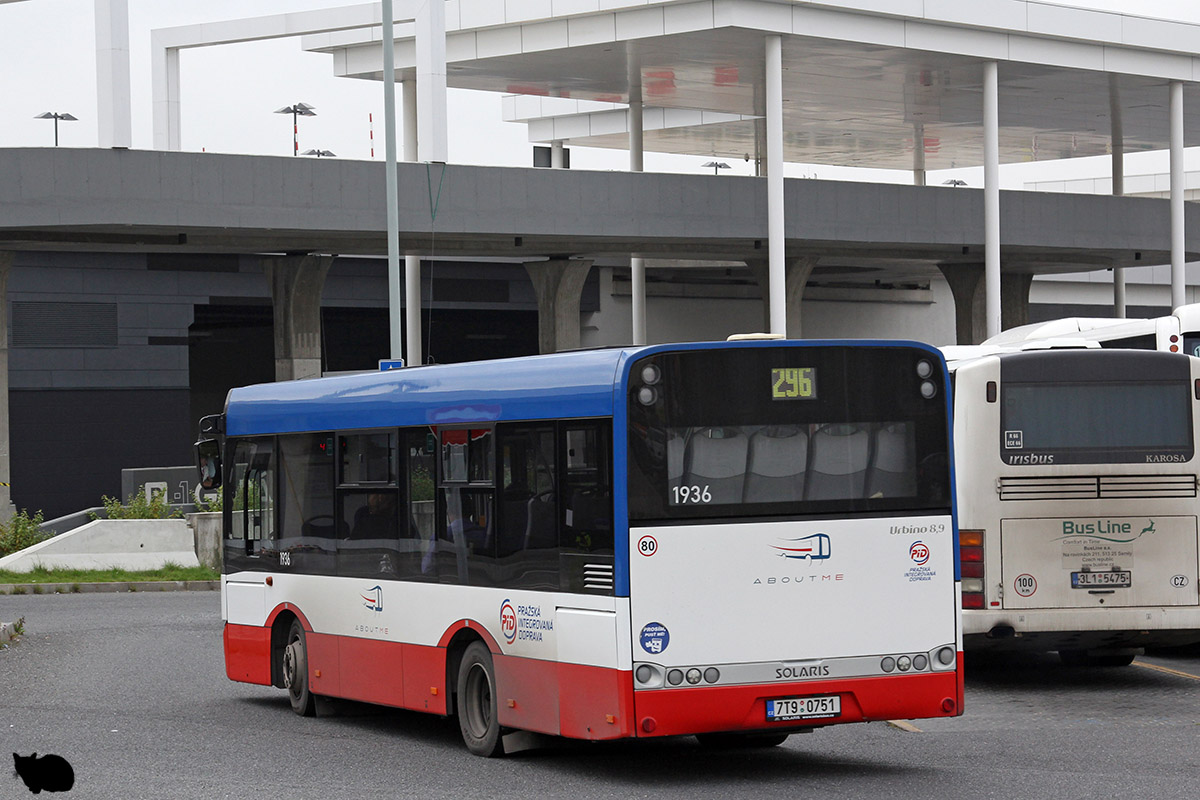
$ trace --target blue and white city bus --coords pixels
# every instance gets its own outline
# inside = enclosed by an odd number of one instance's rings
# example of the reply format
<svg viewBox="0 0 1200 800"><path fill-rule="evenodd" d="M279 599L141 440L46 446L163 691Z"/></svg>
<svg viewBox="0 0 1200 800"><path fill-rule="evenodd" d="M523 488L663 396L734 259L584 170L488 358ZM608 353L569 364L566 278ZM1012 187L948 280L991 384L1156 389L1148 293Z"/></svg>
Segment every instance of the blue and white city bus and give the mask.
<svg viewBox="0 0 1200 800"><path fill-rule="evenodd" d="M789 734L837 723L959 715L963 699L947 373L938 350L913 343L775 341L613 348L235 388L199 449L202 459L222 458L225 533L222 602L227 673L234 680L285 688L297 713L312 714L317 695L456 716L471 752L496 756L508 729L594 740L698 734L707 742L779 743Z"/></svg>

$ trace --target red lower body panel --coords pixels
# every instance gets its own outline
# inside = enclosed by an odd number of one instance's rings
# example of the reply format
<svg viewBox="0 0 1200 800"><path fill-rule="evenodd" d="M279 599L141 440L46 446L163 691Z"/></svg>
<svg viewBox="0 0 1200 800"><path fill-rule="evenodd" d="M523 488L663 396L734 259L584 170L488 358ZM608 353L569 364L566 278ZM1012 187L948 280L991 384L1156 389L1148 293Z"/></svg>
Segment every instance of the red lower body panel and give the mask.
<svg viewBox="0 0 1200 800"><path fill-rule="evenodd" d="M633 696L630 672L493 654L499 720L506 727L585 739L616 739L633 735ZM446 686L446 649L316 633L306 632L310 686L315 694L446 715L450 688ZM227 673L232 680L271 685L271 628L226 624L224 633Z"/></svg>
<svg viewBox="0 0 1200 800"><path fill-rule="evenodd" d="M224 630L224 644L227 675L231 680L263 685L271 685L271 629L262 627L226 624Z"/></svg>
<svg viewBox="0 0 1200 800"><path fill-rule="evenodd" d="M496 673L499 719L502 726L581 739L596 740L624 738L633 735L633 699L631 673L607 668L494 655L493 659Z"/></svg>
<svg viewBox="0 0 1200 800"><path fill-rule="evenodd" d="M956 716L961 713L962 688L956 672L759 685L649 690L636 692L636 736L664 736L711 732L783 729L862 721ZM838 694L841 698L841 714L835 718L780 722L768 721L766 717L766 701L770 699Z"/></svg>
<svg viewBox="0 0 1200 800"><path fill-rule="evenodd" d="M500 725L523 730L594 740L731 731L755 731L876 720L957 716L962 708L961 654L957 671L854 679L633 691L630 671L513 657L493 653ZM446 649L308 632L306 636L311 689L316 694L446 715L450 688L446 686ZM224 634L227 674L234 681L271 685L271 628L226 624ZM767 699L837 694L841 697L841 713L837 718L776 722L766 721Z"/></svg>

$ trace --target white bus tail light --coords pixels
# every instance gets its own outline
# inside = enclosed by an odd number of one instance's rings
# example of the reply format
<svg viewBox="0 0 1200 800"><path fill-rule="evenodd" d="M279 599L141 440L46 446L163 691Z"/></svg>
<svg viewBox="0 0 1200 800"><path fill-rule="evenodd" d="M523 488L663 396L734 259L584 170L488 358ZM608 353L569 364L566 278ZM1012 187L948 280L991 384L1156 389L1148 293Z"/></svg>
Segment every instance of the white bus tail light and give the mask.
<svg viewBox="0 0 1200 800"><path fill-rule="evenodd" d="M984 596L984 530L959 530L959 541L960 567L963 609L981 609L985 607Z"/></svg>
<svg viewBox="0 0 1200 800"><path fill-rule="evenodd" d="M1179 338L1177 335L1171 335L1169 338L1170 344L1169 348L1170 352L1176 353L1179 352L1179 344L1178 346Z"/></svg>

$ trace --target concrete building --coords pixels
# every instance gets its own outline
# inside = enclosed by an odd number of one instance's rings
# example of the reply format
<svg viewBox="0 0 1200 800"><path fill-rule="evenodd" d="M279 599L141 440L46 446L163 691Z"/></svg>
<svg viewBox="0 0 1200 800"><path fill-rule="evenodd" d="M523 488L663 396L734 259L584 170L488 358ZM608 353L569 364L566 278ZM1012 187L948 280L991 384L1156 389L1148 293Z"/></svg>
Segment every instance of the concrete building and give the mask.
<svg viewBox="0 0 1200 800"><path fill-rule="evenodd" d="M399 9L394 71L412 100L430 83L581 103L521 112L534 138L559 154L564 146L616 146L630 150L630 174L400 164L399 248L421 263L422 353L443 361L613 343L720 337L749 329L770 329L796 336L897 336L941 342L979 340L993 328L1026 322L1033 275L1169 262L1169 305L1183 291L1184 261L1200 254L1200 231L1183 205L1182 179L1167 200L998 191L1001 162L1200 145L1200 27L1024 0L943 3L926 0L875 0L853 4L767 0L622 0L500 4L445 2L445 68L440 74ZM11 461L0 434L0 474L18 505L66 514L118 489L120 468L187 461L195 417L215 410L229 385L365 367L388 353L385 174L381 164L178 153L180 48L301 34L303 48L330 54L336 75L378 80L385 62L376 4L155 32L155 134L162 152L127 151L128 77L121 78L120 1L98 0L107 13L97 41L104 148L88 151L0 150L0 286L7 280L5 374L11 399ZM761 177L640 174L642 153L652 148L757 160ZM784 162L910 169L912 187L784 179ZM984 189L924 186L927 171L952 164L985 166ZM407 106L408 139L436 140L436 101L428 99Z"/></svg>

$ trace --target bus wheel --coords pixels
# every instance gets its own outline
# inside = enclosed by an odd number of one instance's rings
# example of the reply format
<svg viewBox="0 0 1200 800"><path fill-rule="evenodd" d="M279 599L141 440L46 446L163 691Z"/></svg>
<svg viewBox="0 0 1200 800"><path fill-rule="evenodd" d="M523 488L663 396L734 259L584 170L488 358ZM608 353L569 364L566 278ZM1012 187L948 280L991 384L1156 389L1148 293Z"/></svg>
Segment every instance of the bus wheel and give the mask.
<svg viewBox="0 0 1200 800"><path fill-rule="evenodd" d="M742 734L716 733L714 734L698 734L697 739L701 746L712 749L752 748L766 748L781 745L790 735L786 733L760 734Z"/></svg>
<svg viewBox="0 0 1200 800"><path fill-rule="evenodd" d="M288 634L287 643L283 655L282 669L284 686L287 690L293 711L303 716L313 716L315 712L315 700L309 689L308 666L304 630L299 620L293 620Z"/></svg>
<svg viewBox="0 0 1200 800"><path fill-rule="evenodd" d="M497 711L494 673L491 655L484 643L477 641L469 645L464 653L457 679L457 710L462 739L471 753L485 757L495 757L503 754Z"/></svg>

